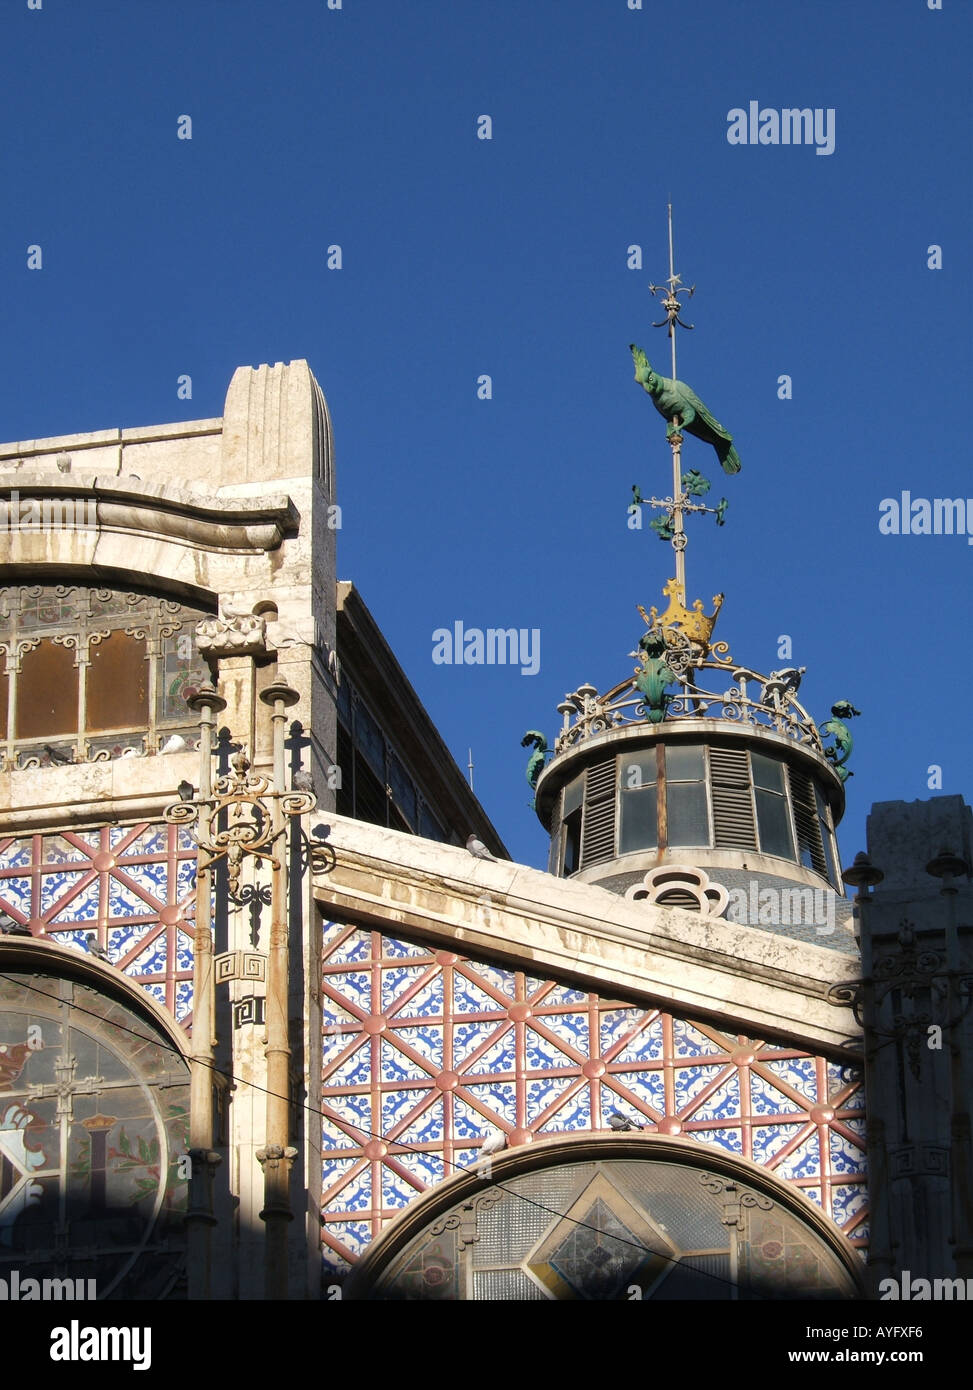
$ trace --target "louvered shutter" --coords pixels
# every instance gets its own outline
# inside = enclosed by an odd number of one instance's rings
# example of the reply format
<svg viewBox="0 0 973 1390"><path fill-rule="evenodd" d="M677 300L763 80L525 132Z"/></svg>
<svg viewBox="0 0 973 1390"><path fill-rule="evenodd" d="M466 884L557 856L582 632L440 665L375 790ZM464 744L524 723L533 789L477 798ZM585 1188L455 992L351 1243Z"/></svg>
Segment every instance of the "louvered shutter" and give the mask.
<svg viewBox="0 0 973 1390"><path fill-rule="evenodd" d="M710 754L714 827L714 843L717 848L757 849L748 757L744 749L710 748Z"/></svg>

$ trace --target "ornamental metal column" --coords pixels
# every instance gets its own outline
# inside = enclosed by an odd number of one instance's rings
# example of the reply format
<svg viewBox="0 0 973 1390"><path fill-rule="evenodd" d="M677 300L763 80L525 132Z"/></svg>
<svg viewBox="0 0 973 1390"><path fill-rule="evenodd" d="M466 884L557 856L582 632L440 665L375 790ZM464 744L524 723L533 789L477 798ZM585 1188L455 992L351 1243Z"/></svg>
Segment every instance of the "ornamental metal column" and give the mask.
<svg viewBox="0 0 973 1390"><path fill-rule="evenodd" d="M272 872L271 918L266 980L266 1019L267 1097L265 1145L256 1155L264 1174L264 1206L259 1215L265 1223L266 1256L265 1295L268 1299L286 1299L288 1292L288 1224L293 1218L290 1201L290 1171L298 1150L289 1144L290 1086L288 879L288 851L285 816L313 809L314 798L308 794L292 793L291 798L303 798L308 806L292 806L284 794L285 764L286 709L298 701L298 692L278 681L262 692L259 698L272 709L273 735Z"/></svg>
<svg viewBox="0 0 973 1390"><path fill-rule="evenodd" d="M313 793L285 789L285 711L299 700L298 692L279 680L262 692L260 699L273 709L273 779L252 773L250 760L242 750L230 758L232 772L217 779L212 791L210 767L214 714L226 705L212 686L202 686L191 703L201 714L199 794L187 783L180 787L180 800L165 809L165 820L175 824L197 824L198 861L193 1044L191 1074L191 1152L194 1156L191 1176L190 1221L192 1297L209 1298L209 1229L215 1222L212 1206L212 1171L220 1156L213 1151L214 1003L210 910L213 864L226 861L229 898L239 901L244 857L265 861L271 871L271 923L267 964L266 1009L267 1104L265 1146L256 1152L264 1173L265 1291L269 1299L287 1298L287 1228L292 1216L289 1197L289 1171L297 1150L288 1146L290 1101L289 1044L288 820L312 811L317 803Z"/></svg>

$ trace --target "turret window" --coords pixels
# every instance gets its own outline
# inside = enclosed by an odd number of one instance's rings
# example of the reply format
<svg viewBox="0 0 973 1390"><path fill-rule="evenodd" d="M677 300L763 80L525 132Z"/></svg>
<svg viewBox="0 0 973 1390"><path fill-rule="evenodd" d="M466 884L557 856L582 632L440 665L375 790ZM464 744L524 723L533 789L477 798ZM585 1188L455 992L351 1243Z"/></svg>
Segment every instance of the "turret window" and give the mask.
<svg viewBox="0 0 973 1390"><path fill-rule="evenodd" d="M665 749L667 824L667 841L670 846L708 846L710 842L709 810L707 804L705 754L703 746L673 745Z"/></svg>
<svg viewBox="0 0 973 1390"><path fill-rule="evenodd" d="M762 852L791 859L795 858L784 780L783 765L759 753L751 752L751 760L760 848Z"/></svg>
<svg viewBox="0 0 973 1390"><path fill-rule="evenodd" d="M620 810L618 851L622 854L645 848L654 849L658 844L657 756L655 749L619 757L619 800Z"/></svg>

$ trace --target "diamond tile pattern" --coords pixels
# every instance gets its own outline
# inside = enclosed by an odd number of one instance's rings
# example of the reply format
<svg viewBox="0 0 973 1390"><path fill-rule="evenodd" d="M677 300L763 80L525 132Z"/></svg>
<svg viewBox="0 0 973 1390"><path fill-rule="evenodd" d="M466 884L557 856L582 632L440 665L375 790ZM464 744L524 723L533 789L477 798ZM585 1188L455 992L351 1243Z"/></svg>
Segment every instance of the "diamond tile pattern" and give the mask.
<svg viewBox="0 0 973 1390"><path fill-rule="evenodd" d="M339 1277L402 1208L431 1186L476 1161L483 1139L498 1130L515 1134L514 1143L568 1132L607 1131L615 1110L650 1132L678 1134L751 1159L802 1190L860 1247L867 1222L861 1085L833 1062L774 1041L731 1036L708 1024L578 991L557 980L545 980L355 926L325 923L323 958L323 1230L326 1272Z"/></svg>
<svg viewBox="0 0 973 1390"><path fill-rule="evenodd" d="M195 850L175 826L144 824L57 835L0 838L0 909L37 935L87 952L90 937L107 950L109 961L173 1013L188 1031L192 1016L193 921L195 902Z"/></svg>

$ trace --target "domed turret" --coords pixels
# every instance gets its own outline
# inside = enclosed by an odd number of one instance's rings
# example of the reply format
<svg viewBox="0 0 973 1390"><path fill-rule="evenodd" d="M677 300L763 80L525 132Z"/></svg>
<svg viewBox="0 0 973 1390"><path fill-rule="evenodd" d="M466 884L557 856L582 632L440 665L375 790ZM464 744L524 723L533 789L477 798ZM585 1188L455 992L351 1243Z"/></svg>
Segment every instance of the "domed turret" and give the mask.
<svg viewBox="0 0 973 1390"><path fill-rule="evenodd" d="M681 907L843 950L850 949L851 910L843 895L835 835L844 807L845 765L853 743L845 720L859 713L847 700L832 705L832 718L820 728L797 697L805 667L786 667L764 673L733 660L726 643L711 640L724 596L716 595L708 615L700 598L686 606L685 515L709 513L723 526L728 504L704 505L710 482L696 469L682 473L683 429L712 446L726 474L742 467L730 435L686 384L675 379L675 325L680 322L679 282L671 263L664 303L672 346L672 379L653 373L643 350L633 345L635 376L666 420L673 467L673 496L644 498L636 485L631 512L641 520L642 505L662 512L649 526L675 550L676 575L662 588L669 605L663 610L638 608L646 627L637 644L634 673L601 696L591 684L578 687L558 708L563 720L549 763L536 730L524 738L536 747L528 770L538 816L551 837L549 869L636 899Z"/></svg>

